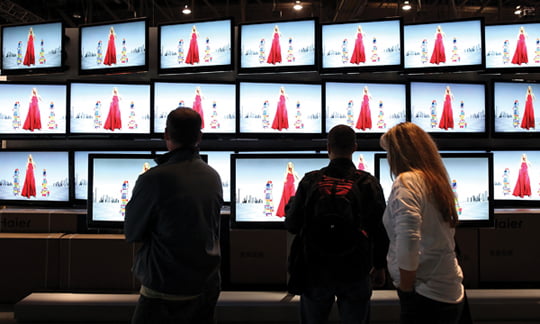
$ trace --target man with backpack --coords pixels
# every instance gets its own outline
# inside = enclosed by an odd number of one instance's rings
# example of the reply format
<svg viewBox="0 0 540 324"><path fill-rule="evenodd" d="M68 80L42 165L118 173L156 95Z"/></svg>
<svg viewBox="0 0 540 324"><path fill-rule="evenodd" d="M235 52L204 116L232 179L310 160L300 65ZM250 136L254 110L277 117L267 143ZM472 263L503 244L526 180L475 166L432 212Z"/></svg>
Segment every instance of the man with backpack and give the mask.
<svg viewBox="0 0 540 324"><path fill-rule="evenodd" d="M342 323L367 323L369 319L370 300L372 293L372 286L382 286L385 281L386 254L388 247L388 239L382 223L382 217L385 207L385 201L381 186L376 178L364 171L357 170L352 160L352 155L356 148L356 134L350 126L339 125L332 128L328 135L327 146L330 162L327 167L307 173L298 186L295 196L291 199L286 212L285 227L290 233L295 234L289 257L289 276L288 289L290 293L301 295L300 314L302 324L326 323L333 304L336 300Z"/></svg>

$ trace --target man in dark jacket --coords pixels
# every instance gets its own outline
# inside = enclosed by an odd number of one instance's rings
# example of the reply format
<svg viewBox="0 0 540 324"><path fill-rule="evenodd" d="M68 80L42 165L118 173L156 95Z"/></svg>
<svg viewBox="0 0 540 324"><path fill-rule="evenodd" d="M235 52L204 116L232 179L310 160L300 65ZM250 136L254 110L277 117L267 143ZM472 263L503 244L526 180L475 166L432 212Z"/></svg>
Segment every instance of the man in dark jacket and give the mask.
<svg viewBox="0 0 540 324"><path fill-rule="evenodd" d="M201 117L197 112L189 108L177 108L168 115L164 136L169 152L156 160L157 166L140 175L135 185L132 196L126 207L125 234L128 242L142 242L132 271L141 282L140 298L131 323L184 323L188 324L201 323L215 323L214 312L220 290L220 263L221 259L219 242L220 212L223 202L221 181L218 173L203 161L198 154L198 145L201 139Z"/></svg>
<svg viewBox="0 0 540 324"><path fill-rule="evenodd" d="M386 255L388 247L388 239L382 223L382 217L385 207L384 195L378 180L368 173L356 169L352 161L352 155L356 148L356 135L353 129L345 125L337 125L328 133L327 146L330 163L323 169L307 173L299 184L295 196L287 207L285 226L288 231L296 236L290 255L301 255L306 264L301 267L288 268L290 272L299 271L303 273L290 273L291 278L304 278L299 291L297 286L294 293L301 295L300 314L302 324L319 323L326 323L336 297L342 323L367 323L369 316L369 309L372 290L372 284L384 285L385 277ZM357 246L351 246L347 253L335 255L319 254L309 243L310 239L323 241L329 237L309 238L309 233L314 223L314 192L321 180L322 174L335 179L355 179L355 184L358 188L355 205L359 213L351 213L355 219L353 228L358 236ZM325 245L318 245L324 249Z"/></svg>

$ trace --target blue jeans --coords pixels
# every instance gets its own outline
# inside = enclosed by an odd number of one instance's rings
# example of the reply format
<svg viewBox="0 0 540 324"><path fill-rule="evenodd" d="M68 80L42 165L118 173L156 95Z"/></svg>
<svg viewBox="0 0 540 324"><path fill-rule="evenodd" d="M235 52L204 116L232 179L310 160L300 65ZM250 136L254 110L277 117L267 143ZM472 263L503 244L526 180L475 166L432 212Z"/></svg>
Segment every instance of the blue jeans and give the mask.
<svg viewBox="0 0 540 324"><path fill-rule="evenodd" d="M372 294L372 290L369 275L359 281L346 283L337 283L313 286L307 287L301 297L300 308L301 324L321 324L328 323L328 318L334 303L336 300L342 324L361 324L368 323L370 304L370 299Z"/></svg>
<svg viewBox="0 0 540 324"><path fill-rule="evenodd" d="M400 324L458 324L463 309L464 303L453 304L440 302L425 297L415 292L402 292L398 290L401 311L400 314Z"/></svg>

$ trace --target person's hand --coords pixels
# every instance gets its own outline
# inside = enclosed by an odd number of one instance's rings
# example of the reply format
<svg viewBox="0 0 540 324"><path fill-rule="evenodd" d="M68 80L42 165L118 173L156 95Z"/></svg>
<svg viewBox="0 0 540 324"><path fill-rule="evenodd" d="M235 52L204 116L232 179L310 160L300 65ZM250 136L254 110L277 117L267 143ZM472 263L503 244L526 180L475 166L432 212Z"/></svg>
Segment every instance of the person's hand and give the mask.
<svg viewBox="0 0 540 324"><path fill-rule="evenodd" d="M386 273L384 268L380 269L372 269L371 274L370 272L372 286L375 288L379 288L384 286L386 281Z"/></svg>

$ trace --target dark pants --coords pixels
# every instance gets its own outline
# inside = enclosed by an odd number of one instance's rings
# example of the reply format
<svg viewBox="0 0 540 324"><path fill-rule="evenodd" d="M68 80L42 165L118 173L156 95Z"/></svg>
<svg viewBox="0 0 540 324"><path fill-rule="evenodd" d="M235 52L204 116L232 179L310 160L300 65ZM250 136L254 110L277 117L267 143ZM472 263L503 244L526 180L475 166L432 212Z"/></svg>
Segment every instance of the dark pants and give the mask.
<svg viewBox="0 0 540 324"><path fill-rule="evenodd" d="M301 303L300 308L302 324L319 324L328 323L328 318L333 305L337 297L337 304L342 324L362 324L368 322L370 305L370 299L372 294L372 290L369 275L364 278L355 282L330 284L326 285L307 287L301 297Z"/></svg>
<svg viewBox="0 0 540 324"><path fill-rule="evenodd" d="M440 302L430 299L414 292L410 293L403 293L398 290L401 310L400 317L400 324L458 324L463 308L464 303L453 304Z"/></svg>

